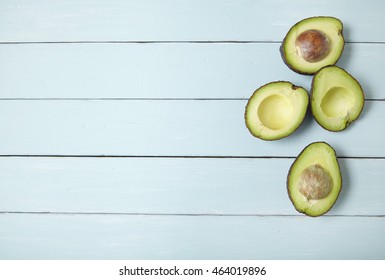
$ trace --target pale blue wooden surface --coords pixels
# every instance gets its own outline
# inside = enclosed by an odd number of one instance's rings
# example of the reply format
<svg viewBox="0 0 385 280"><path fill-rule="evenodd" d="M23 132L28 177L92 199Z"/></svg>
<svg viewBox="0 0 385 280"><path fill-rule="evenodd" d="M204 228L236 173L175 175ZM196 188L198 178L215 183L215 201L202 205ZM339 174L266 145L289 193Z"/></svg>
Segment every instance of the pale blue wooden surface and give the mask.
<svg viewBox="0 0 385 280"><path fill-rule="evenodd" d="M332 133L323 129L309 115L298 130L290 137L274 142L261 141L251 136L244 123L244 110L247 100L32 100L3 100L0 105L0 130L3 134L0 144L0 154L13 155L105 155L156 156L296 156L308 143L316 141L327 141L336 149L339 156L352 157L368 157L385 156L384 140L385 136L385 101L367 101L361 117L343 132ZM8 120L12 120L11 126Z"/></svg>
<svg viewBox="0 0 385 280"><path fill-rule="evenodd" d="M254 217L242 216L238 217L208 216L167 216L93 215L65 215L16 214L0 216L0 222L7 225L7 229L1 231L1 240L2 258L17 259L21 256L26 259L84 259L163 259L307 259L363 259L382 258L384 249L385 219L376 217L322 217L318 219L303 217Z"/></svg>
<svg viewBox="0 0 385 280"><path fill-rule="evenodd" d="M68 1L56 0L1 0L2 15L0 23L0 36L4 42L29 42L98 41L232 41L281 41L292 24L306 17L319 15L336 16L344 22L348 41L361 42L385 42L384 34L385 27L382 21L385 16L384 5L381 0L360 1L356 0L314 0L310 5L308 0L297 0L293 2L284 0L197 0L193 1L167 0L84 0L80 1L72 0Z"/></svg>
<svg viewBox="0 0 385 280"><path fill-rule="evenodd" d="M383 71L385 63L385 2L381 1L309 1L168 0L164 1L138 0L48 1L0 0L0 259L330 259L385 259L385 97ZM367 98L362 116L345 131L335 134L324 130L308 115L299 130L288 138L274 142L264 142L251 136L244 125L243 114L247 99L257 87L273 80L288 80L309 89L312 78L295 74L284 65L278 51L280 42L291 25L304 17L330 14L344 21L347 44L338 65L343 67L361 82ZM296 213L287 196L285 183L287 172L296 155L311 141L328 141L338 153L343 177L343 190L334 208L325 217L311 218Z"/></svg>
<svg viewBox="0 0 385 280"><path fill-rule="evenodd" d="M206 43L134 44L103 44L28 44L18 45L0 44L0 71L2 78L0 97L5 98L175 98L249 98L251 94L258 86L274 80L288 80L310 90L311 77L300 75L288 70L287 66L282 62L279 51L280 43L220 43L210 44ZM381 69L385 56L385 44L348 43L338 65L347 69L352 75L358 77L365 91L367 99L385 99L385 91L382 87L383 72L375 70L368 73L368 69Z"/></svg>
<svg viewBox="0 0 385 280"><path fill-rule="evenodd" d="M0 211L25 212L43 212L47 211L58 212L110 213L198 214L243 215L293 215L297 214L287 197L285 186L287 172L293 160L289 159L197 158L47 158L21 157L23 158L0 158L0 170L4 185L0 199ZM384 215L385 188L379 187L383 182L384 159L340 159L340 164L344 177L344 186L340 198L328 215ZM26 180L30 187L25 186Z"/></svg>

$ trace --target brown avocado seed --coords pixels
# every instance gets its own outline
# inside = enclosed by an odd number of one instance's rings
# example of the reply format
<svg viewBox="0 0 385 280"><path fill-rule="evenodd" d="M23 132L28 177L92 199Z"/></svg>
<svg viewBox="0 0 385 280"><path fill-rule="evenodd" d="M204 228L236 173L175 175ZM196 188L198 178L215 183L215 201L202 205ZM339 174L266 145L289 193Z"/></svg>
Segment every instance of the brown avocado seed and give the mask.
<svg viewBox="0 0 385 280"><path fill-rule="evenodd" d="M328 37L322 32L318 30L311 29L303 32L298 36L295 42L296 47L300 52L303 59L311 63L320 61L327 56L330 50L330 45Z"/></svg>
<svg viewBox="0 0 385 280"><path fill-rule="evenodd" d="M299 179L299 191L308 199L312 199L316 200L324 198L328 196L332 189L332 180L330 176L321 165L315 164L306 168L302 173Z"/></svg>

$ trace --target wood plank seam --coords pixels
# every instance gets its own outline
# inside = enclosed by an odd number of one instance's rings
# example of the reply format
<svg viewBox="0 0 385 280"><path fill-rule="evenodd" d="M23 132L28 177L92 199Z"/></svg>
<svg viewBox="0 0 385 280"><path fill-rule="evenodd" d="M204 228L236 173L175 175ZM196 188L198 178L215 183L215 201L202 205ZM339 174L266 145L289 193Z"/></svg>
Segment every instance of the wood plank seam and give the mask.
<svg viewBox="0 0 385 280"><path fill-rule="evenodd" d="M214 156L204 155L200 156L182 155L177 156L177 155L122 155L68 155L38 154L21 155L13 154L8 155L6 154L0 154L0 158L15 158L19 157L34 158L162 158L179 159L177 158L186 159L295 159L297 156L232 156L228 155L220 156ZM337 159L348 159L371 160L384 160L385 157L379 156L338 156Z"/></svg>
<svg viewBox="0 0 385 280"><path fill-rule="evenodd" d="M43 215L108 215L131 216L182 216L205 217L306 217L302 214L235 214L227 213L223 214L201 213L142 213L120 212L68 212L34 211L0 211L0 214L20 214ZM343 217L366 218L385 218L385 214L375 215L345 214L326 214L322 217Z"/></svg>
<svg viewBox="0 0 385 280"><path fill-rule="evenodd" d="M97 41L87 40L85 41L29 41L0 41L0 45L5 44L11 45L12 44L16 45L25 44L280 44L283 42L280 40L218 40L211 41L207 40L154 40L138 40L140 41L132 40L110 40L102 41L104 40ZM385 42L379 41L345 41L345 44L385 44Z"/></svg>
<svg viewBox="0 0 385 280"><path fill-rule="evenodd" d="M250 98L217 98L212 98L0 98L0 101L246 101ZM382 98L365 98L365 101L374 102L381 102L385 101L385 98L381 99Z"/></svg>

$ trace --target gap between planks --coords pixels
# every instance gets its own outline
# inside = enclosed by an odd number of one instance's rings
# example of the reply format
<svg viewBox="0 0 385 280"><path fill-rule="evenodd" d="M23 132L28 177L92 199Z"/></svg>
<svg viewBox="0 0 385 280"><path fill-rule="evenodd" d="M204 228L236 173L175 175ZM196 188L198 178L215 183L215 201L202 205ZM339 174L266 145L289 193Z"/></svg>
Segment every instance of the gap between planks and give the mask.
<svg viewBox="0 0 385 280"><path fill-rule="evenodd" d="M230 214L232 213L224 214L200 213L141 213L119 212L61 212L39 211L0 211L0 214L18 214L41 215L109 215L132 216L168 216L173 217L173 216L196 217L308 217L300 214ZM326 214L321 217L335 218L334 217L373 218L385 218L385 214L375 215L336 215Z"/></svg>
<svg viewBox="0 0 385 280"><path fill-rule="evenodd" d="M0 98L0 101L247 101L250 99L248 98L191 98L170 98L164 97L166 98ZM365 101L368 102L381 102L385 101L385 98L366 98Z"/></svg>
<svg viewBox="0 0 385 280"><path fill-rule="evenodd" d="M84 41L22 41L8 41L0 42L0 46L2 44L280 44L283 42L280 40L270 40L272 41L266 40L211 40L184 40L180 41L176 40L123 40L114 40L98 41L86 40ZM385 44L385 41L345 41L345 44Z"/></svg>
<svg viewBox="0 0 385 280"><path fill-rule="evenodd" d="M230 156L222 155L224 156L206 155L202 156L198 155L135 155L94 155L62 154L64 155L56 154L29 154L25 155L19 154L0 154L0 158L14 158L18 157L33 158L151 158L190 159L294 159L298 157L294 156ZM381 156L377 157L373 156L338 156L337 159L349 159L372 160L384 160L385 157Z"/></svg>

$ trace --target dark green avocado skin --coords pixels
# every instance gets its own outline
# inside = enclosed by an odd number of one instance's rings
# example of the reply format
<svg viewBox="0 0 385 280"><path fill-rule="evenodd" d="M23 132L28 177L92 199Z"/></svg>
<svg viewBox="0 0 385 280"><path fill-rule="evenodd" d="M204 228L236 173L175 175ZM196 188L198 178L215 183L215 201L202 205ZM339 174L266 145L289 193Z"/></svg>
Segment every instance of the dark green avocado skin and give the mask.
<svg viewBox="0 0 385 280"><path fill-rule="evenodd" d="M285 56L284 46L286 42L286 35L281 45L280 46L279 51L282 59L287 66L293 71L299 74L303 75L307 75L309 76L314 75L314 72L308 72L297 69L291 64L287 62L286 55ZM292 29L296 28L301 24L303 20L301 20L292 26L287 33L288 34ZM330 16L318 16L314 17L310 17L313 19L324 18L330 18ZM341 54L343 53L345 45L345 40L344 43L342 45ZM343 34L343 28L339 31L342 36ZM338 62L339 58L342 56L340 55L333 65Z"/></svg>

